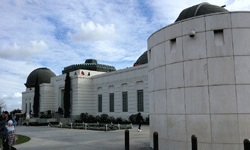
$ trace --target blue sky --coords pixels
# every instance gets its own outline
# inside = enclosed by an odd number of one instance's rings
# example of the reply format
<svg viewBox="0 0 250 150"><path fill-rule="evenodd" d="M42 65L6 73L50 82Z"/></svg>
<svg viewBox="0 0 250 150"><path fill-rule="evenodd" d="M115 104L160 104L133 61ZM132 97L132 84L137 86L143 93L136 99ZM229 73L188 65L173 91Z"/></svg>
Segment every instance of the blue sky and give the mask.
<svg viewBox="0 0 250 150"><path fill-rule="evenodd" d="M21 109L21 93L26 90L24 84L30 72L39 67L46 67L52 70L56 75L60 75L64 67L74 64L84 63L86 59L97 59L99 63L115 66L117 70L133 66L133 64L142 53L147 50L147 38L154 32L163 27L173 23L183 9L204 2L200 0L179 0L177 4L176 1L162 0L72 0L68 1L54 0L46 0L42 1L36 0L0 0L0 14L1 18L0 27L1 34L0 39L0 101L5 102L7 112L17 108ZM250 2L246 0L210 0L206 2L221 6L227 4L226 8L230 11L235 11L250 10Z"/></svg>

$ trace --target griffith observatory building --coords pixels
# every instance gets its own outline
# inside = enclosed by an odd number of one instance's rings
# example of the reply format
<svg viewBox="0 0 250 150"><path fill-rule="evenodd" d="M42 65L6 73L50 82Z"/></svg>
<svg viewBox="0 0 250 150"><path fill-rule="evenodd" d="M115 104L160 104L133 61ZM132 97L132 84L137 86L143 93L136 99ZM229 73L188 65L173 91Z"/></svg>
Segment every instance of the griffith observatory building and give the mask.
<svg viewBox="0 0 250 150"><path fill-rule="evenodd" d="M148 86L147 71L148 73L147 54L145 51L136 62L133 67L116 71L114 67L100 64L94 59L87 59L85 63L83 64L72 65L64 68L62 75L56 76L49 68L40 68L36 69L30 73L25 84L26 88L26 91L22 93L22 113L33 111L35 85L37 78L40 86L39 112L45 112L49 110L56 112L60 106L63 110L64 106L64 94L66 73L69 73L71 80L71 92L70 96L71 108L70 106L71 117L79 117L81 113L86 113L94 115L108 114L110 116L127 118L129 116L138 112L141 112L143 116L147 117L149 113Z"/></svg>
<svg viewBox="0 0 250 150"><path fill-rule="evenodd" d="M34 94L34 86L37 77L39 79L40 87L40 112L49 110L57 111L58 107L63 107L63 97L66 73L69 72L71 80L71 93L72 105L71 116L76 116L86 112L93 115L99 115L105 113L112 116L126 118L130 115L136 113L141 112L144 117L150 116L150 146L153 147L153 132L158 132L159 136L159 149L170 150L186 150L191 149L191 136L196 134L198 142L198 149L205 150L243 150L243 139L250 139L250 11L244 11L230 12L224 8L206 3L202 3L185 9L180 14L174 23L164 27L153 33L148 39L147 44L148 44L147 51L140 56L133 67L116 71L114 67L98 64L96 60L88 60L83 64L69 66L64 68L62 75L57 76L50 70L46 68L39 68L30 73L27 79L26 86L26 91L22 93L22 112L28 112L32 109Z"/></svg>

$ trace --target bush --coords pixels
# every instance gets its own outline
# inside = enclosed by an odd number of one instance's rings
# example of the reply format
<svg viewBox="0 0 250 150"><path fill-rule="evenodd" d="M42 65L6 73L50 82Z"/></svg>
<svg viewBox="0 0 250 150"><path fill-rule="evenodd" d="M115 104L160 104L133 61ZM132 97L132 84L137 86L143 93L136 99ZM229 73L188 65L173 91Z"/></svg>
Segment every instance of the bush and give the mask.
<svg viewBox="0 0 250 150"><path fill-rule="evenodd" d="M47 113L49 115L51 115L51 110L48 110Z"/></svg>
<svg viewBox="0 0 250 150"><path fill-rule="evenodd" d="M122 121L124 122L123 123L127 124L131 122L126 119Z"/></svg>
<svg viewBox="0 0 250 150"><path fill-rule="evenodd" d="M56 121L57 122L50 122L51 125L58 125L60 123Z"/></svg>
<svg viewBox="0 0 250 150"><path fill-rule="evenodd" d="M30 121L29 126L48 126L49 123L41 123L35 122L31 122Z"/></svg>
<svg viewBox="0 0 250 150"><path fill-rule="evenodd" d="M149 117L146 117L145 122L149 123Z"/></svg>
<svg viewBox="0 0 250 150"><path fill-rule="evenodd" d="M109 119L110 122L115 123L116 119L112 116L110 116Z"/></svg>
<svg viewBox="0 0 250 150"><path fill-rule="evenodd" d="M137 114L133 114L129 116L129 121L132 123L136 123L137 121Z"/></svg>
<svg viewBox="0 0 250 150"><path fill-rule="evenodd" d="M41 115L40 118L46 118L44 119L48 118L52 118L52 117L51 113L50 115Z"/></svg>
<svg viewBox="0 0 250 150"><path fill-rule="evenodd" d="M97 122L101 122L101 118L98 114L95 118L96 123Z"/></svg>
<svg viewBox="0 0 250 150"><path fill-rule="evenodd" d="M82 120L75 120L74 123L82 123L84 121Z"/></svg>
<svg viewBox="0 0 250 150"><path fill-rule="evenodd" d="M63 114L63 110L60 106L58 109L58 113L61 114Z"/></svg>
<svg viewBox="0 0 250 150"><path fill-rule="evenodd" d="M102 114L100 118L101 118L101 121L99 122L106 123L109 121L109 116L106 114Z"/></svg>
<svg viewBox="0 0 250 150"><path fill-rule="evenodd" d="M82 118L80 119L84 121L82 122L87 122L88 121L88 117L89 117L88 113L81 113L80 117Z"/></svg>
<svg viewBox="0 0 250 150"><path fill-rule="evenodd" d="M91 123L95 123L96 121L95 117L93 115L89 115L88 118L88 122Z"/></svg>
<svg viewBox="0 0 250 150"><path fill-rule="evenodd" d="M115 121L115 123L120 123L124 120L120 117L117 117Z"/></svg>
<svg viewBox="0 0 250 150"><path fill-rule="evenodd" d="M38 126L40 124L37 122L31 122L30 121L29 126Z"/></svg>

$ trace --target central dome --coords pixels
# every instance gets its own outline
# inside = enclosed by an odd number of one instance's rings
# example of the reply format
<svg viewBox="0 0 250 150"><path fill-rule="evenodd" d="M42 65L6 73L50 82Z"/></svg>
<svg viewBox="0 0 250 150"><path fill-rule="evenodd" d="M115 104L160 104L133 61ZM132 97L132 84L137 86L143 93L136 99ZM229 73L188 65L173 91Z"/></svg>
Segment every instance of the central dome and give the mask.
<svg viewBox="0 0 250 150"><path fill-rule="evenodd" d="M27 83L26 81L25 85L27 88L34 87L35 87L36 79L38 79L38 83L40 84L45 83L50 83L50 79L51 77L55 77L57 75L49 69L47 68L39 68L37 69L36 69L30 73L27 79Z"/></svg>

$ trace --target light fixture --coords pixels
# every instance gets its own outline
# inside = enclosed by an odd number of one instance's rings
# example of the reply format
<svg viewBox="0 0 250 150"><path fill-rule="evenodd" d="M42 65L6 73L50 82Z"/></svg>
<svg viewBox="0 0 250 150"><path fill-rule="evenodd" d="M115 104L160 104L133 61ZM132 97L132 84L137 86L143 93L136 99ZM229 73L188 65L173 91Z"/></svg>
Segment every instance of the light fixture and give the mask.
<svg viewBox="0 0 250 150"><path fill-rule="evenodd" d="M195 31L196 30L192 29L190 30L188 35L191 37L194 37L195 35Z"/></svg>

